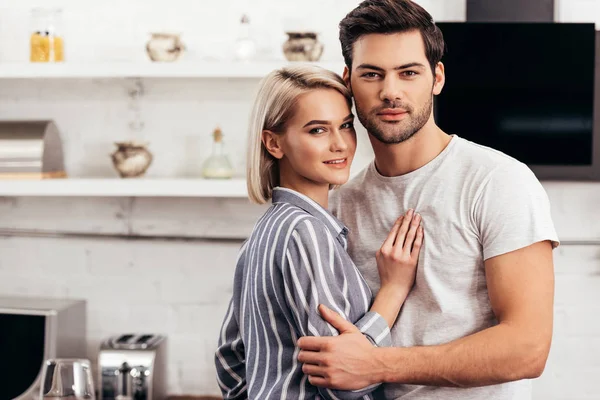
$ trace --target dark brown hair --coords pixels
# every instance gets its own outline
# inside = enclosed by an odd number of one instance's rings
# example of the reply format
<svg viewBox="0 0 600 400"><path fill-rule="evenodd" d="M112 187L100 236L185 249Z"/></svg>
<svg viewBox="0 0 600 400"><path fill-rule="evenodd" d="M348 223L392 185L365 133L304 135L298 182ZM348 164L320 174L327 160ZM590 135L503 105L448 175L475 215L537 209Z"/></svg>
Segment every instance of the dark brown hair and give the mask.
<svg viewBox="0 0 600 400"><path fill-rule="evenodd" d="M339 37L346 66L351 72L353 56L353 45L361 36L374 33L389 34L417 30L421 33L425 47L426 56L433 72L437 64L441 59L445 50L445 45L442 32L435 24L431 16L424 8L410 0L364 0L339 23Z"/></svg>

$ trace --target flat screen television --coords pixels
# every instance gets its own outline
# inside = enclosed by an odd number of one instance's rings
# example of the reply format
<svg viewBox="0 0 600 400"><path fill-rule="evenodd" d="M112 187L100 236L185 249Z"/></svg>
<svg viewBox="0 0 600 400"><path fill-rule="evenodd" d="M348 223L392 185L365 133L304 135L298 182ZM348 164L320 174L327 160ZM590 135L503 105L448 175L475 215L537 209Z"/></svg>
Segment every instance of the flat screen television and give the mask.
<svg viewBox="0 0 600 400"><path fill-rule="evenodd" d="M599 52L594 24L558 23L437 23L445 38L447 49L442 61L445 65L446 81L443 91L435 100L435 115L437 123L444 131L501 151L527 164L541 180L600 180L600 69L596 59Z"/></svg>

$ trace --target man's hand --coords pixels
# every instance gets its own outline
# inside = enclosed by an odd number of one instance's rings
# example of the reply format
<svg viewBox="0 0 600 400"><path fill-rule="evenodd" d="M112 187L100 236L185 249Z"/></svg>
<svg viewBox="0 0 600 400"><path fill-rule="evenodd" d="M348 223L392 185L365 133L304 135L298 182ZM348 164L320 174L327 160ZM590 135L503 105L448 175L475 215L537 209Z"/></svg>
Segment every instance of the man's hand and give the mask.
<svg viewBox="0 0 600 400"><path fill-rule="evenodd" d="M381 382L376 379L375 372L378 366L373 356L374 347L368 339L353 325L333 311L321 304L319 310L323 318L339 331L341 335L334 337L303 337L298 340L298 345L301 350L297 359L303 364L303 372L309 376L309 382L316 386L344 390L357 390Z"/></svg>

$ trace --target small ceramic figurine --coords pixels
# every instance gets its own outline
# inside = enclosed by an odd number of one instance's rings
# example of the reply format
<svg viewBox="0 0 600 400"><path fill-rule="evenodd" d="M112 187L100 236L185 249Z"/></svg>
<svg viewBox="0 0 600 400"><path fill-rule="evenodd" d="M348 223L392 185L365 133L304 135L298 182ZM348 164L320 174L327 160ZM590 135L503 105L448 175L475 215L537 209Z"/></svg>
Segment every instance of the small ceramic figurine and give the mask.
<svg viewBox="0 0 600 400"><path fill-rule="evenodd" d="M146 49L148 55L152 61L167 62L172 62L177 60L181 55L185 49L185 47L181 41L180 36L176 34L162 33L152 33L152 38L147 42Z"/></svg>
<svg viewBox="0 0 600 400"><path fill-rule="evenodd" d="M145 144L132 141L125 142L115 142L117 148L111 155L114 166L122 178L129 178L143 176L146 171L152 162L153 156L147 149Z"/></svg>
<svg viewBox="0 0 600 400"><path fill-rule="evenodd" d="M307 61L311 62L319 60L322 54L324 48L323 44L318 41L316 32L286 32L288 36L288 40L283 45L283 51L285 56L288 61Z"/></svg>

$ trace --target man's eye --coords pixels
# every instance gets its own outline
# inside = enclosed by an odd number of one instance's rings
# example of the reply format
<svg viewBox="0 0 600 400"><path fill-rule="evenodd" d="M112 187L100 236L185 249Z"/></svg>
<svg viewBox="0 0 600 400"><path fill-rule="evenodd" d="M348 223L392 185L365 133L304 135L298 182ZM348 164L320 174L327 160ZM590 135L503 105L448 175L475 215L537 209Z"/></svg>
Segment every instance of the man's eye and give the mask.
<svg viewBox="0 0 600 400"><path fill-rule="evenodd" d="M403 74L406 76L412 77L418 75L418 73L414 71L405 71Z"/></svg>
<svg viewBox="0 0 600 400"><path fill-rule="evenodd" d="M316 127L318 128L314 128L309 131L310 134L319 134L324 132L325 130L325 129L321 127Z"/></svg>
<svg viewBox="0 0 600 400"><path fill-rule="evenodd" d="M378 77L379 75L378 73L372 72L368 72L364 74L363 73L362 77L373 78Z"/></svg>

